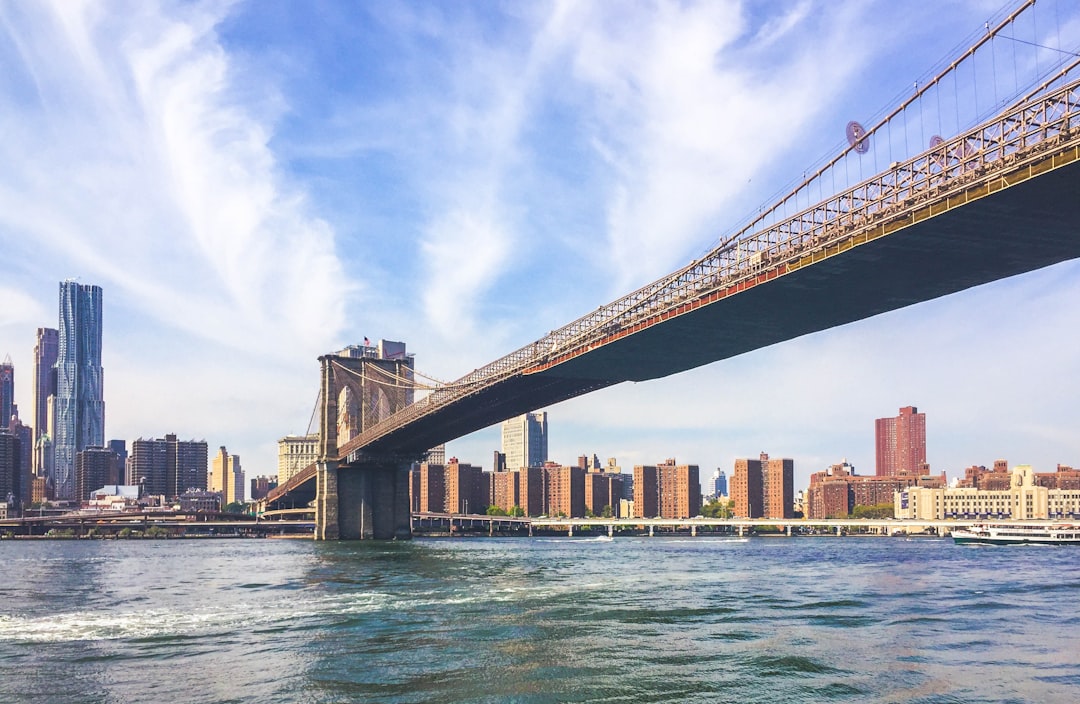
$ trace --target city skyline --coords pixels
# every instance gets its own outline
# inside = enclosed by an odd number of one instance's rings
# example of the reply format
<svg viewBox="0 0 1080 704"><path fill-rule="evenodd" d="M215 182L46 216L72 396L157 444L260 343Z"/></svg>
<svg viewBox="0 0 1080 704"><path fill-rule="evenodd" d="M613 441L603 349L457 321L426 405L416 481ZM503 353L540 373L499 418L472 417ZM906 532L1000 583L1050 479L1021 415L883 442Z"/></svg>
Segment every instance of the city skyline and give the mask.
<svg viewBox="0 0 1080 704"><path fill-rule="evenodd" d="M278 438L306 432L318 387L317 355L372 337L407 341L425 375L456 378L704 252L732 227L838 142L849 119L867 119L973 33L981 31L997 4L922 2L898 8L884 4L754 7L733 3L612 9L539 5L501 14L482 6L340 7L341 17L292 16L286 6L147 6L126 14L37 5L4 7L0 51L12 69L0 88L16 138L0 148L11 168L0 179L0 242L10 254L0 292L0 355L12 354L21 418L31 423L34 332L54 324L55 282L77 275L108 290L103 367L108 368L108 438L155 437L172 430L236 448L253 474L273 474ZM1080 301L1080 265L1068 263L776 346L666 379L619 386L551 407L550 456L565 462L584 452L617 457L625 467L682 456L711 471L769 447L795 460L797 483L846 457L864 475L874 470L873 420L913 403L932 414L927 457L933 471L955 474L1003 456L1041 469L1080 462L1079 416L1064 380L1080 375L1072 313ZM1049 1L1034 9L1064 47L1075 46L1080 28L1075 7ZM495 426L449 444L447 453L482 463L500 443Z"/></svg>

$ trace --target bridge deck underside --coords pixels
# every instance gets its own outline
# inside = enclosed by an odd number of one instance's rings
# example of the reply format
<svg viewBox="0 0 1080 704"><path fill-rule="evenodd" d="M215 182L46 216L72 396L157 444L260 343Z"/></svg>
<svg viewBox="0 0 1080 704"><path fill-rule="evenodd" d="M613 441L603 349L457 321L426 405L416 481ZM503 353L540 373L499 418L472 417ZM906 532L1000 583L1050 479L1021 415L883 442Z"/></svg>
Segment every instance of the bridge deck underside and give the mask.
<svg viewBox="0 0 1080 704"><path fill-rule="evenodd" d="M508 418L623 381L659 378L773 344L970 288L981 284L1080 257L1080 162L1075 162L863 244L601 346L539 373L514 377L448 405L370 444L363 452L410 455Z"/></svg>
<svg viewBox="0 0 1080 704"><path fill-rule="evenodd" d="M1075 163L925 220L675 318L575 358L550 370L554 374L588 379L607 374L623 380L644 380L662 377L790 339L961 291L975 286L1080 257L1080 163Z"/></svg>

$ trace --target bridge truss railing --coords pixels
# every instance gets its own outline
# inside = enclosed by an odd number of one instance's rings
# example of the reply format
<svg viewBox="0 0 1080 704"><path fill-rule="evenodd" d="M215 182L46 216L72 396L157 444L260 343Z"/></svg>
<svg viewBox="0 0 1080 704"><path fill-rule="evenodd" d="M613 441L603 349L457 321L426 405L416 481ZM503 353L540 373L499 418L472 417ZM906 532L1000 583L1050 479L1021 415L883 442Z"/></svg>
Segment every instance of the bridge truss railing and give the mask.
<svg viewBox="0 0 1080 704"><path fill-rule="evenodd" d="M360 448L423 415L516 375L543 369L621 336L631 327L663 315L690 301L755 279L764 272L781 268L816 250L823 249L868 228L901 215L929 200L946 198L949 194L1038 158L1047 150L1080 141L1080 80L1013 107L989 121L920 154L765 229L725 243L685 267L588 314L499 359L433 391L424 398L370 428L342 449Z"/></svg>

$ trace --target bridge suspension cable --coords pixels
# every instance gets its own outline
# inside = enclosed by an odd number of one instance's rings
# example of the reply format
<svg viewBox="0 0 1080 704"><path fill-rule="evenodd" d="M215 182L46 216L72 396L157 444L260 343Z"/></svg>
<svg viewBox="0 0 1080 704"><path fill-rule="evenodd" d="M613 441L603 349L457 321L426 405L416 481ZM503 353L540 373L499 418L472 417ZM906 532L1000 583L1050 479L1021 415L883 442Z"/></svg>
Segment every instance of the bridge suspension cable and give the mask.
<svg viewBox="0 0 1080 704"><path fill-rule="evenodd" d="M1023 4L1002 20L992 29L987 26L988 32L981 37L960 56L920 87L917 80L915 93L903 101L895 108L866 130L862 139L850 140L849 144L811 175L806 177L789 192L757 215L731 235L722 240L720 247L727 245L748 233L786 205L788 201L795 197L849 155L857 150L864 141L871 138L930 90L938 86L945 77L951 75L964 62L975 55L977 51L1034 4L1037 0L1025 0Z"/></svg>

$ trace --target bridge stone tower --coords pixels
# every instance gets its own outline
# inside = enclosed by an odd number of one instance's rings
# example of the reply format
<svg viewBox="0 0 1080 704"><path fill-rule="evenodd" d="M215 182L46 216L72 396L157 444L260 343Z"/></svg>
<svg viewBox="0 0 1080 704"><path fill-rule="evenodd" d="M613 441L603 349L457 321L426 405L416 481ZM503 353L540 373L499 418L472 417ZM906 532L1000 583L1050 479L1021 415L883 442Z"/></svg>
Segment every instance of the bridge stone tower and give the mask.
<svg viewBox="0 0 1080 704"><path fill-rule="evenodd" d="M411 519L408 475L411 461L407 458L372 456L359 451L343 458L339 448L374 424L412 402L412 358L349 357L333 355L319 357L321 365L320 443L316 477L316 540L411 539Z"/></svg>

